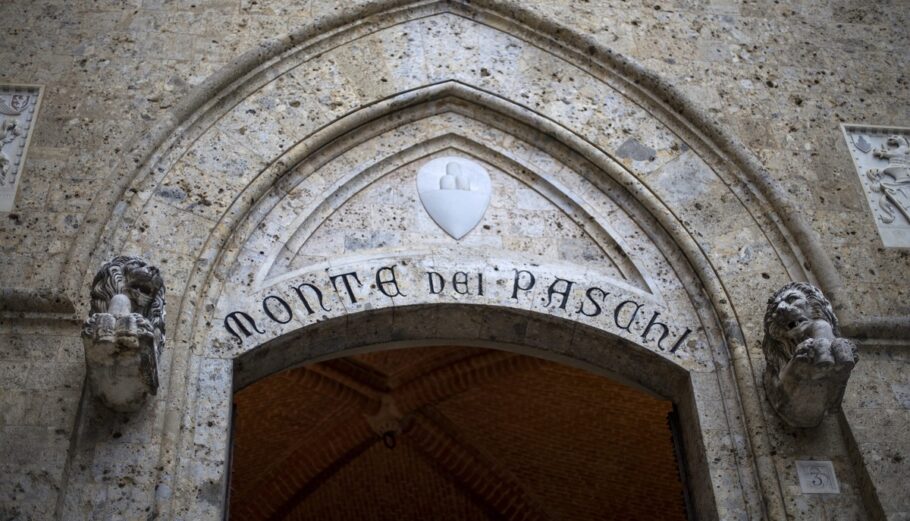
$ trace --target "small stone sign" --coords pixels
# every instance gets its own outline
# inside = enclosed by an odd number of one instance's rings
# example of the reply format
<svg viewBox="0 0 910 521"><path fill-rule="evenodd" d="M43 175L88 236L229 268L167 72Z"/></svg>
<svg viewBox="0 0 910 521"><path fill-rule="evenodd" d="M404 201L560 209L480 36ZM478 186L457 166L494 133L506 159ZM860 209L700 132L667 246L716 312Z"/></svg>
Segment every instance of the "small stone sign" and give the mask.
<svg viewBox="0 0 910 521"><path fill-rule="evenodd" d="M840 490L833 465L831 461L796 461L796 467L802 493L807 494L839 494Z"/></svg>
<svg viewBox="0 0 910 521"><path fill-rule="evenodd" d="M868 201L880 236L885 247L898 248L910 248L910 128L899 128L859 125L841 125L855 166Z"/></svg>

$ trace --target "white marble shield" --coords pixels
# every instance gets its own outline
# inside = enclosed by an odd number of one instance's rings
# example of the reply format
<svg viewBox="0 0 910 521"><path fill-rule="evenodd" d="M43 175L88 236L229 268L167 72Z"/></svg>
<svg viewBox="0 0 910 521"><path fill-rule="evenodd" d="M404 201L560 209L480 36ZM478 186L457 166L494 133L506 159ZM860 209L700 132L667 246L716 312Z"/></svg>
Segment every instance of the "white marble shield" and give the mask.
<svg viewBox="0 0 910 521"><path fill-rule="evenodd" d="M418 171L417 180L418 193L424 207L433 220L447 233L457 240L462 238L480 222L490 202L492 186L489 174L482 166L475 162L461 157L448 156L433 159L422 166Z"/></svg>

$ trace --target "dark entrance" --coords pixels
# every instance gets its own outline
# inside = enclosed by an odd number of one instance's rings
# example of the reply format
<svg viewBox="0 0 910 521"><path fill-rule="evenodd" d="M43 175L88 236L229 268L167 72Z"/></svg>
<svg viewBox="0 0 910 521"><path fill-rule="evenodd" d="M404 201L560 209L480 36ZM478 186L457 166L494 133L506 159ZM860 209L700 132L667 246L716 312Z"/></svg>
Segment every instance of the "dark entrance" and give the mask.
<svg viewBox="0 0 910 521"><path fill-rule="evenodd" d="M428 347L370 352L282 371L236 392L230 511L231 520L287 519L296 520L565 519L686 520L686 509L671 429L673 403L588 372L541 359L502 351L460 347Z"/></svg>

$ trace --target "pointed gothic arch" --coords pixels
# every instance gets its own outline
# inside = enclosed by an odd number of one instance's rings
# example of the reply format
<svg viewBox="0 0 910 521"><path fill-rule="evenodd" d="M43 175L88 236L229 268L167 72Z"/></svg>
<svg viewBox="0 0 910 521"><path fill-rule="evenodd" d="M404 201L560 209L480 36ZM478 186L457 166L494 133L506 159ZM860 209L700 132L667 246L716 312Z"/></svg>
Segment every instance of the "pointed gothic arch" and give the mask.
<svg viewBox="0 0 910 521"><path fill-rule="evenodd" d="M217 517L225 478L223 457L235 359L259 366L250 373L261 376L281 368L341 353L346 348L270 359L271 347L334 323L333 335L351 334L353 321L367 320L366 309L345 307L342 314L269 330L263 337L237 343L219 326L231 310L249 310L269 295L268 274L250 277L260 260L249 245L270 234L262 229L287 225L293 205L282 215L280 205L311 175L318 154L347 148L400 127L411 116L463 111L475 120L560 159L568 176L584 180L646 230L652 260L670 268L659 282L660 265L651 264L642 279L660 285L664 314L697 320L705 357L681 360L618 334L600 340L642 355L638 370L620 364L622 354L611 347L591 359L591 347L573 351L571 341L560 356L632 378L654 364L670 364L689 379L689 394L675 388L679 402L691 400L692 411L718 414L697 419L746 442L732 448L700 491L701 509L722 518L726 507L756 517L783 512L778 479L768 456L766 434L748 427L764 415L753 377L755 324L742 325L737 313L751 297L734 293L738 277L766 273L769 283L810 276L802 266L805 255L792 244L804 226L764 203L773 192L735 147L705 136L699 122L674 112L669 89L637 85L632 66L571 39L558 42L529 26L526 13L499 14L493 6L438 2L387 5L314 38L292 38L257 57L256 67L239 66L201 91L200 104L161 127L162 138L134 177L98 241L87 240L76 248L94 248L99 259L114 251L161 258L185 285L172 289L172 342L164 358L163 393L152 412L185 429L163 439L158 483L175 492L157 501L159 514L191 518ZM741 216L726 229L758 245L759 260L746 272L727 263L719 240L710 235L712 214ZM605 334L609 326L587 322L529 303L526 316L548 315L573 323L558 330ZM400 306L383 298L369 304L378 316L397 307L408 314L429 305L436 312L453 303L424 298ZM364 49L381 49L388 78L351 57L364 56ZM473 47L450 53L428 42L424 32L447 41L471 40ZM692 198L677 189L682 182L695 182L709 209L689 207ZM478 147L480 143L453 127L439 133L440 143L456 141ZM499 151L510 162L502 170L525 168L538 180L549 174ZM572 188L550 182L547 189L571 202L579 200ZM290 232L268 244L272 260L295 236ZM419 46L424 71L391 70L413 60ZM621 150L630 137L656 160ZM495 308L495 320L513 320L514 305ZM282 274L285 280L297 273L327 269L319 262ZM808 242L805 246L825 279L824 261ZM468 302L469 314L487 311L492 302ZM719 482L728 478L738 483L734 490L721 491ZM541 272L552 280L562 273L549 266ZM350 262L380 262L386 258L358 258ZM95 216L107 212L103 202L96 204ZM484 341L478 331L464 341ZM310 190L316 199L334 193ZM376 322L366 321L377 341ZM489 61L466 67L472 58ZM407 36L421 33L421 44ZM343 150L329 159L344 160ZM692 451L704 464L708 456Z"/></svg>

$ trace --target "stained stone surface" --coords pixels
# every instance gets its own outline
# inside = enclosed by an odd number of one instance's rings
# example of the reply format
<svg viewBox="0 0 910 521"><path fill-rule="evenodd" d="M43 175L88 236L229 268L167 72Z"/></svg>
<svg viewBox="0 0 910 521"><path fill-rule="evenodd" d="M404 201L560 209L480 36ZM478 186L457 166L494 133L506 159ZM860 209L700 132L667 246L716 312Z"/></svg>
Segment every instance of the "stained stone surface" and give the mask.
<svg viewBox="0 0 910 521"><path fill-rule="evenodd" d="M193 2L14 0L0 4L5 27L0 82L46 85L12 212L0 216L1 295L60 291L75 303L78 312L0 305L0 519L221 519L231 395L236 385L287 364L340 355L371 340L425 342L429 337L500 343L618 375L673 399L684 412L698 506L718 519L905 519L910 513L905 487L910 468L907 340L898 327L909 313L908 252L883 247L838 123L849 120L906 128L910 113L906 91L910 13L900 1L860 3L837 0L767 3L649 1L420 3L211 0ZM790 280L821 278L825 268L808 258L812 247L827 254L841 280L837 314L859 336L860 360L848 384L841 416L831 414L814 431L794 432L776 420L761 391L761 324L766 298ZM84 365L78 325L89 306L83 296L94 268L115 254L141 255L160 268L169 282L168 348L162 356L159 395L126 419L83 401ZM457 152L488 165L498 195L462 249L420 209L413 178L421 160ZM613 309L590 318L580 311L588 288L607 285L652 307L626 330L616 328ZM289 323L269 322L261 301L270 295L298 298L287 282L318 281L331 311L308 314L298 299ZM805 495L800 490L795 461L831 460L840 485L839 495ZM655 311L676 337L691 323L693 332L677 353L657 349L654 336L640 336ZM234 309L249 312L264 333L238 343L221 325ZM354 269L364 273L356 304L325 278ZM462 296L451 285L455 271L485 275L489 291ZM400 297L378 291L378 269L400 263ZM535 289L512 296L516 268L539 274ZM426 270L434 268L448 278L446 294L428 295ZM558 278L573 281L565 309L549 290ZM811 233L793 232L794 214L805 220ZM754 158L761 172L751 174L740 154ZM289 51L272 60L268 49Z"/></svg>

